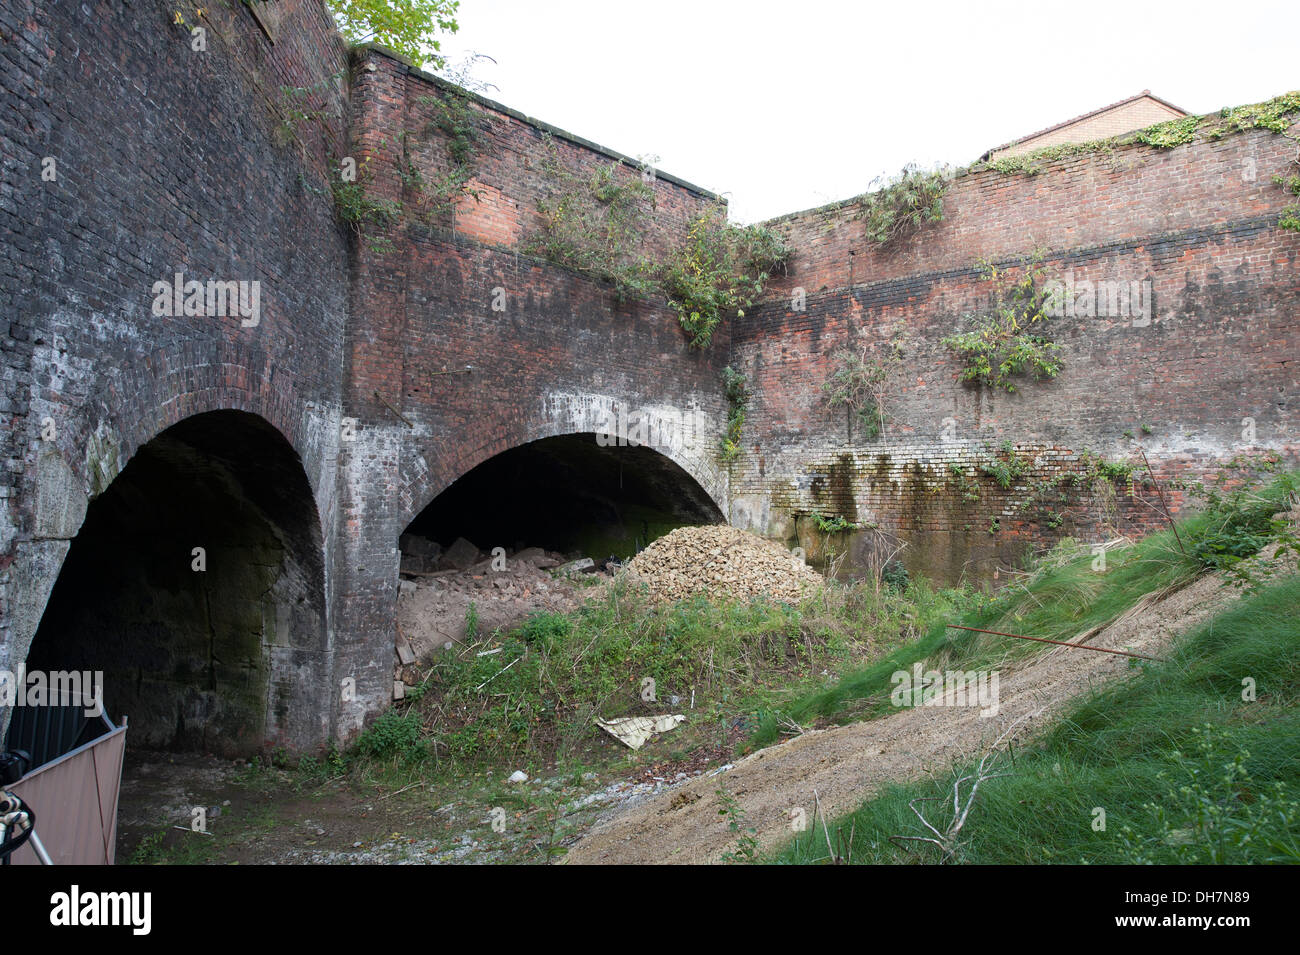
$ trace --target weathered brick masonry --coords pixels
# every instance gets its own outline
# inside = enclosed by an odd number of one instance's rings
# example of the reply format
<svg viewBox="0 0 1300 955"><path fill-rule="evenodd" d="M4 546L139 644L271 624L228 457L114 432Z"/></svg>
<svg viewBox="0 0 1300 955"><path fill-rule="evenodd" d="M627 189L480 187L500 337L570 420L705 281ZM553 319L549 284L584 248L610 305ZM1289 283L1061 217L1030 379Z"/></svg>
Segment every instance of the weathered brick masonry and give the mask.
<svg viewBox="0 0 1300 955"><path fill-rule="evenodd" d="M379 50L349 56L317 0L279 0L259 25L242 3L214 4L204 53L162 0L8 0L0 6L2 287L4 483L0 483L0 668L21 663L87 507L148 441L192 416L232 409L258 416L278 433L282 450L251 429L246 446L260 449L244 481L275 483L278 496L252 494L294 566L293 599L268 608L256 668L265 681L264 740L301 747L351 735L389 698L400 532L447 485L493 455L537 438L593 431L616 406L670 416L698 406L705 422L702 440L665 450L735 523L793 539L798 516L816 512L872 521L907 542L911 564L945 577L988 572L1029 542L1150 528L1155 512L1136 499L1079 494L1059 528L1016 508L1026 488L1003 491L983 478L977 504L942 476L953 460L975 468L1004 437L1038 460L1033 478L1076 465L1084 446L1115 456L1133 444L1121 432L1150 426L1144 445L1162 474L1195 471L1240 449L1243 417L1256 419L1258 447L1295 450L1298 236L1274 228L1284 195L1267 180L1289 162L1295 144L1261 131L1161 152L1142 147L1055 163L1038 176L961 175L945 197L945 219L884 250L870 250L846 206L777 219L796 254L763 306L720 330L711 349L693 353L663 302L617 303L608 288L520 252L537 228L551 150L568 169L590 170L619 156L479 98L472 198L440 218L413 215L421 200L402 162L432 181L448 167L445 144L430 127L439 84ZM1122 319L1060 320L1067 364L1060 377L1008 396L961 386L940 339L988 295L977 260L1011 261L1041 245L1051 266L1083 279L1151 280L1156 313L1145 328ZM862 329L878 341L901 335L909 344L886 435L878 442L848 444L843 414L830 415L820 391L836 352ZM260 280L261 319L154 316L152 286L182 270L187 278ZM398 223L358 236L336 220L328 192L342 156L365 157L366 192L408 210ZM726 468L714 452L726 412L719 377L728 361L750 374L755 393L741 458ZM651 245L666 251L715 196L659 174ZM787 308L795 286L807 290L806 311ZM235 674L213 664L215 695ZM57 178L42 180L44 158L57 161ZM292 105L309 104L312 118L293 120ZM311 498L308 517L283 503ZM1259 169L1253 182L1241 176L1247 158Z"/></svg>
<svg viewBox="0 0 1300 955"><path fill-rule="evenodd" d="M880 249L865 240L851 203L800 213L771 222L795 250L794 260L766 303L735 324L732 361L755 382L746 453L733 469L732 521L772 534L792 536L800 513L841 514L880 526L908 543L902 556L912 568L950 579L966 574L985 579L1025 548L1068 533L1084 539L1149 530L1163 521L1151 490L1075 494L1054 528L1050 508L1019 508L1033 485L1061 469L1077 471L1080 450L1134 459L1140 442L1160 476L1196 476L1211 464L1254 449L1295 454L1300 410L1300 280L1297 236L1275 226L1286 197L1270 177L1294 169L1295 141L1259 130L1164 151L1138 145L1054 162L1037 175L1007 175L991 170L957 175L944 198L944 219ZM1064 346L1064 369L1054 381L1024 381L1015 395L961 383L956 359L939 341L963 325L962 316L988 306L992 292L978 265L983 260L1014 267L1037 248L1051 274L1081 281L1150 282L1150 316L1108 315L1053 319L1054 335ZM834 370L834 354L863 338L870 342L904 341L906 357L885 405L891 419L879 441L850 440L843 409L831 410L818 386ZM977 470L1005 440L1037 465L1005 492ZM954 462L979 478L978 502L964 501L949 468ZM793 309L796 288L807 293L806 311Z"/></svg>
<svg viewBox="0 0 1300 955"><path fill-rule="evenodd" d="M211 6L205 52L194 51L190 31L173 23L173 6L158 0L8 0L0 6L0 52L5 92L0 117L4 162L0 196L3 284L5 493L0 545L4 570L0 664L12 669L22 662L68 548L86 513L87 500L103 490L143 444L186 417L219 409L240 409L270 422L301 460L296 475L319 515L310 533L317 556L313 604L294 632L269 641L257 666L269 672L265 727L267 738L307 742L327 735L331 717L324 690L331 678L329 594L349 261L346 244L329 207L305 186L324 182L325 172L273 140L281 87L320 86L332 111L307 135L344 142L346 115L342 69L347 51L319 3L293 3L273 46L240 4ZM262 282L260 325L244 328L239 317L154 317L152 287L179 272L190 278ZM47 158L55 163L53 181L42 178ZM41 437L46 418L55 436Z"/></svg>
<svg viewBox="0 0 1300 955"><path fill-rule="evenodd" d="M378 694L391 686L391 635L397 595L398 537L408 522L451 482L497 453L538 438L593 431L614 407L672 411L698 405L706 423L703 440L668 452L719 504L725 499L726 477L711 453L724 411L717 387L725 351L690 352L673 315L662 302L616 304L610 290L516 251L542 225L536 202L550 186L542 165L552 146L566 167L581 172L614 161L612 155L484 101L475 100L474 178L469 184L485 201L463 200L452 218L409 224L392 236L391 251L382 242L360 241L347 346L347 406L359 420L356 441L344 447L340 584L347 596L339 625L349 633L366 635L341 655L340 666ZM376 196L414 208L421 198L398 171L403 142L425 181L434 181L448 160L429 128L438 87L393 58L372 52L357 73L353 117L357 140L371 154L369 190ZM652 242L667 246L715 197L667 177L655 180L656 212ZM619 174L639 175L629 162Z"/></svg>

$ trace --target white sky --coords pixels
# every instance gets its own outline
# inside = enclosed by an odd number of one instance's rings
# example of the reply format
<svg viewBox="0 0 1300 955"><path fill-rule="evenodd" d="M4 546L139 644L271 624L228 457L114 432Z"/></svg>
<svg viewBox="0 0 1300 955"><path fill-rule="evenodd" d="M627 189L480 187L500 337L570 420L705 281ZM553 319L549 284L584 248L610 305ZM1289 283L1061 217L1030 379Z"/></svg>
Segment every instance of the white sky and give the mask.
<svg viewBox="0 0 1300 955"><path fill-rule="evenodd" d="M1294 64L1300 25L1300 0L1145 2L1138 0L1064 3L991 0L909 2L685 0L461 0L459 33L443 38L443 51L454 60L473 50L496 58L478 65L473 75L498 87L486 96L631 157L658 155L657 168L729 197L733 219L749 222L859 194L877 174L896 172L905 162L968 164L988 148L1146 90L1196 114L1264 99L1300 87Z"/></svg>

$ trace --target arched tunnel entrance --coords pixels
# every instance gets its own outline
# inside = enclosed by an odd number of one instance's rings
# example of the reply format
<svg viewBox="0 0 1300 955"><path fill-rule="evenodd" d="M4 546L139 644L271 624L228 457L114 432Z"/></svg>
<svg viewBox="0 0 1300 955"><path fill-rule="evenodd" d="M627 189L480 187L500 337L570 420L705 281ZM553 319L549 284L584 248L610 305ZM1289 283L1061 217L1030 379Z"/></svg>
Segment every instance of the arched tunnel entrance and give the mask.
<svg viewBox="0 0 1300 955"><path fill-rule="evenodd" d="M403 540L416 537L435 542L443 553L462 537L487 553L497 546L513 552L532 546L573 556L628 558L670 530L685 525L723 522L725 516L693 477L667 456L646 446L600 446L594 434L572 434L536 440L504 452L473 468L434 499L409 525Z"/></svg>
<svg viewBox="0 0 1300 955"><path fill-rule="evenodd" d="M723 514L692 476L665 454L646 446L601 446L593 434L573 434L540 439L511 449L481 463L449 486L412 520L399 541L402 550L394 692L421 681L421 667L435 651L475 647L477 641L514 628L536 612L565 612L577 606L583 592L578 577L608 569L606 557L623 561L677 526L723 522Z"/></svg>
<svg viewBox="0 0 1300 955"><path fill-rule="evenodd" d="M115 721L129 714L131 746L201 750L228 755L249 753L285 730L293 694L307 694L313 688L294 684L294 652L322 650L325 638L325 605L322 539L313 496L298 456L281 434L260 417L235 410L198 414L169 428L140 448L110 486L92 502L62 567L28 654L27 670L102 671L104 711Z"/></svg>

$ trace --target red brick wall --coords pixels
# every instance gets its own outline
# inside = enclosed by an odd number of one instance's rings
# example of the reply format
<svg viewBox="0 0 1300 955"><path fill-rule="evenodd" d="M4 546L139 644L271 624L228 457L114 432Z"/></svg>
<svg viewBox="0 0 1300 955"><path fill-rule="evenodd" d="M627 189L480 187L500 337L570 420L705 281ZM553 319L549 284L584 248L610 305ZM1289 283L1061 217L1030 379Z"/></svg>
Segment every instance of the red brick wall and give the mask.
<svg viewBox="0 0 1300 955"><path fill-rule="evenodd" d="M1075 467L1084 446L1115 457L1132 447L1122 431L1151 427L1143 442L1161 474L1193 473L1242 449L1241 419L1254 418L1259 448L1296 449L1298 237L1274 227L1285 196L1267 180L1293 157L1295 143L1261 131L1161 152L1143 146L1059 162L1032 178L985 172L957 178L945 200L945 219L884 250L869 249L846 207L777 219L796 253L765 304L720 329L710 350L694 352L663 301L617 303L610 288L521 253L548 185L540 164L549 130L567 167L586 172L619 157L496 105L475 100L482 129L472 186L482 194L443 221L412 218L358 237L337 221L329 191L342 156L371 157L369 194L413 206L418 198L396 164L403 145L426 179L447 168L445 146L426 134L435 84L388 55L368 50L351 62L318 0L279 0L273 45L241 4L211 12L223 32L196 55L164 0L45 4L21 0L0 7L0 63L11 95L0 112L5 174L0 180L0 300L9 324L0 360L5 479L0 484L0 657L18 662L75 528L52 536L37 527L42 455L56 454L88 496L102 462L119 469L142 443L185 416L221 408L247 409L276 426L299 455L319 513L326 629L312 645L276 649L267 736L298 746L353 732L389 698L400 531L440 490L489 456L533 438L591 429L607 408L702 409L707 432L695 446L669 452L739 524L793 539L796 516L814 511L876 522L908 543L907 560L942 577L988 576L1026 544L1147 529L1157 520L1147 488L1130 497L1079 492L1057 529L1017 509L1026 488L999 489L981 477L979 501L967 503L945 473L953 461L976 468L1003 439L1036 461L1034 478ZM1041 245L1048 265L1083 278L1151 281L1157 311L1149 327L1109 318L1058 322L1067 364L1059 378L1007 395L958 384L955 363L938 341L989 298L977 261L1011 262ZM854 444L820 392L835 353L861 329L878 341L899 334L908 344L882 441ZM194 277L261 278L267 291L259 329L208 319L158 320L148 312L152 283L182 266ZM741 458L728 469L715 456L725 410L719 371L730 361L749 374L755 391ZM650 246L667 250L713 196L660 174ZM301 105L318 114L284 138L285 87L314 90ZM57 186L40 181L40 160L52 154L62 163ZM53 449L39 437L45 416L60 425ZM357 701L340 701L342 680L356 680ZM788 307L795 286L807 291L805 311Z"/></svg>
<svg viewBox="0 0 1300 955"><path fill-rule="evenodd" d="M1085 538L1146 531L1161 523L1150 488L1119 496L1117 515L1099 515L1091 494L1081 493L1058 529L1018 512L1031 484L1086 447L1110 457L1132 456L1138 438L1160 473L1194 474L1251 446L1242 436L1244 418L1255 419L1255 447L1295 454L1300 394L1299 236L1275 227L1287 195L1269 180L1295 156L1295 142L1262 130L1164 151L1138 146L1056 162L1034 177L987 171L956 177L944 199L944 218L885 248L872 247L847 204L773 220L796 254L766 303L735 325L734 360L753 380L755 395L743 456L733 472L734 520L772 533L793 535L792 514L851 510L905 539L912 566L950 577L962 572L986 576L1029 544L1043 545L1066 533ZM939 341L965 325L962 316L988 306L993 286L980 275L980 259L1012 266L1038 247L1052 275L1072 274L1075 280L1149 282L1155 305L1149 326L1119 316L1052 320L1066 365L1056 380L1023 383L1016 395L961 383L959 362ZM907 354L886 406L892 419L880 441L848 440L844 411L830 408L820 387L835 367L833 355L863 334L868 341L904 340ZM1042 461L1021 487L1007 493L984 477L980 503L963 503L946 475L952 459L977 467L1005 439ZM854 462L836 500L816 500L811 484L847 451ZM806 311L792 308L796 287L807 292ZM995 515L1002 529L988 533Z"/></svg>
<svg viewBox="0 0 1300 955"><path fill-rule="evenodd" d="M698 404L713 429L693 447L672 454L718 503L725 500L726 476L713 454L724 408L718 388L727 348L691 352L675 315L662 301L617 302L612 288L519 252L541 224L538 202L552 186L542 163L548 155L547 132L564 167L583 177L618 159L611 153L481 100L472 104L480 122L471 187L482 199L462 198L454 217L424 219L414 214L421 195L399 174L400 134L408 131L408 153L426 182L447 169L445 139L426 132L435 114L423 98L439 95L438 85L387 54L370 51L353 87L353 129L358 152L370 155L371 193L402 204L407 213L392 229L356 241L346 381L348 414L358 417L357 441L344 447L341 507L346 517L339 564L343 568L340 625L349 635L340 652L348 672L366 674L376 685L391 678L391 661L371 651L391 643L397 584L397 538L412 518L450 483L489 457L530 440L595 428L597 407L684 409ZM666 250L716 197L660 174L654 181L655 201L648 248ZM618 175L640 176L629 160Z"/></svg>

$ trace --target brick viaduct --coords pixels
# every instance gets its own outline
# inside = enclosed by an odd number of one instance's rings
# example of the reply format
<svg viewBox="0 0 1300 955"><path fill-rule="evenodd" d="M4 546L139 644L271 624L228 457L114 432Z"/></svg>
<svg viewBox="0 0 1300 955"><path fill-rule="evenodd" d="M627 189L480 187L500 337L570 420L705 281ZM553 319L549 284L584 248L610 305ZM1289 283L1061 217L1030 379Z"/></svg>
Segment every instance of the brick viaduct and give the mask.
<svg viewBox="0 0 1300 955"><path fill-rule="evenodd" d="M775 219L795 255L761 305L722 327L711 348L693 352L663 302L617 302L609 288L520 251L538 224L545 150L576 172L618 161L616 154L483 99L472 104L483 135L472 183L478 194L438 221L409 218L360 236L337 219L329 191L341 156L361 157L369 194L411 206L410 168L435 178L447 157L429 129L439 85L381 50L347 51L318 0L273 0L256 16L240 3L211 5L203 51L163 0L10 0L0 10L3 166L0 199L4 481L0 483L0 669L72 662L67 645L39 651L32 638L51 615L80 641L77 661L134 686L116 700L153 742L237 751L268 743L304 748L353 735L390 696L400 533L433 498L476 465L533 440L591 432L611 407L699 411L700 439L664 448L665 469L735 524L816 547L803 516L820 512L876 523L904 548L908 567L946 579L990 576L1030 543L1150 528L1155 514L1139 495L1076 496L1062 525L1015 508L1017 491L985 483L978 503L965 500L945 477L950 463L977 464L992 443L1009 440L1044 473L1077 467L1081 448L1120 455L1140 428L1158 474L1195 473L1250 446L1296 454L1299 236L1275 228L1286 195L1268 181L1294 159L1295 142L1260 129L1163 151L1142 146L1054 161L1036 176L962 173L946 194L944 219L884 249L871 249L848 203ZM989 296L978 261L1013 262L1034 248L1077 279L1149 280L1156 308L1149 326L1114 317L1063 324L1066 369L1011 396L962 385L940 339ZM904 372L879 441L854 440L820 393L836 352L861 338L907 341ZM236 279L261 283L258 316L155 315L155 283ZM668 248L716 196L659 173L651 244ZM747 373L755 391L740 458L725 466L714 451L727 413L719 378L727 363ZM140 690L152 680L182 688L161 697ZM873 538L862 534L851 556L865 562Z"/></svg>

